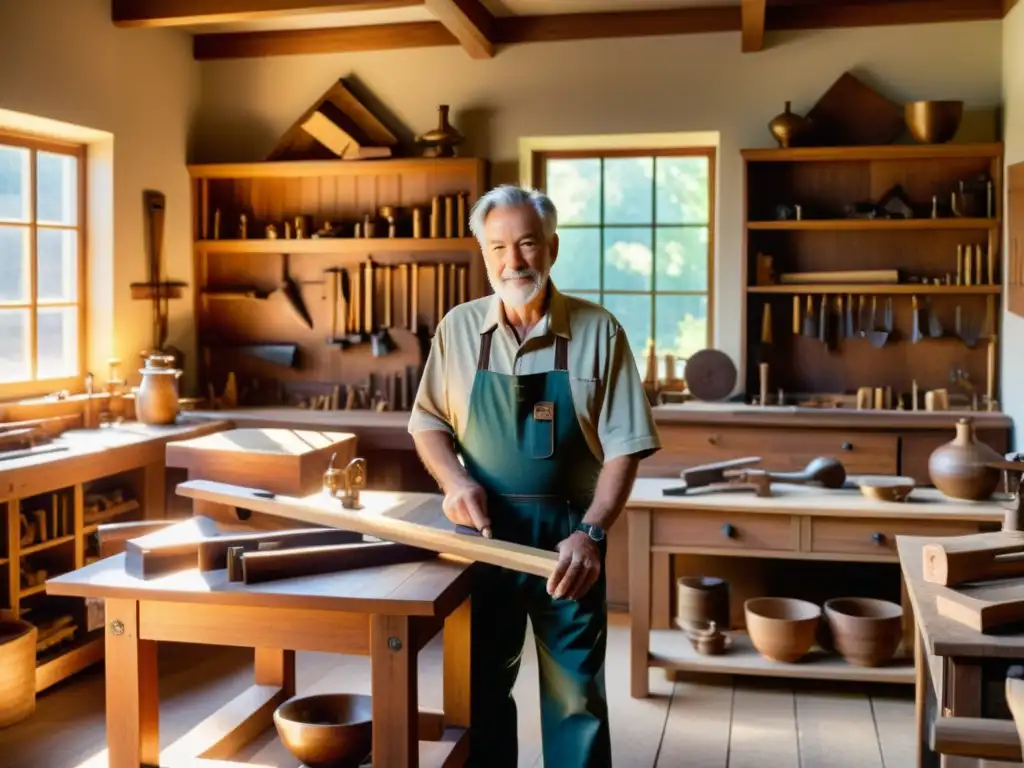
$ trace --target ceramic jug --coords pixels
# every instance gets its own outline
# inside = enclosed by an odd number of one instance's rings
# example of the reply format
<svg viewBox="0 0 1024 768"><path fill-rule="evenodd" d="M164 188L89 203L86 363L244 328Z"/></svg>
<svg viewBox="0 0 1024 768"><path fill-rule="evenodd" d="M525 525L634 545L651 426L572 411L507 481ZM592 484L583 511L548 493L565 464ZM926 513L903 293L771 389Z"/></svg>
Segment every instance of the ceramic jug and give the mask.
<svg viewBox="0 0 1024 768"><path fill-rule="evenodd" d="M138 369L143 379L136 395L135 411L138 421L145 424L158 425L174 424L179 410L179 396L177 382L183 371L173 367L174 360L173 356L153 355L146 358L145 368Z"/></svg>

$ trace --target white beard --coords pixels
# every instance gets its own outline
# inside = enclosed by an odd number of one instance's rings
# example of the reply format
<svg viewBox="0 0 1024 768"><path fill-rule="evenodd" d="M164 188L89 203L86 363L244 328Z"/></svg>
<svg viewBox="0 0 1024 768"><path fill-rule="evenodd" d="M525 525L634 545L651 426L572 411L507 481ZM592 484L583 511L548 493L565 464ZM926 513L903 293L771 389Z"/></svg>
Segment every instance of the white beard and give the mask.
<svg viewBox="0 0 1024 768"><path fill-rule="evenodd" d="M496 277L488 271L488 278L491 286L495 293L499 295L503 302L509 306L515 308L527 305L539 295L546 285L548 278L548 270L539 271L530 269L516 271L512 270L504 270L500 276ZM523 286L513 283L510 279L517 279L527 278L533 280L532 284Z"/></svg>

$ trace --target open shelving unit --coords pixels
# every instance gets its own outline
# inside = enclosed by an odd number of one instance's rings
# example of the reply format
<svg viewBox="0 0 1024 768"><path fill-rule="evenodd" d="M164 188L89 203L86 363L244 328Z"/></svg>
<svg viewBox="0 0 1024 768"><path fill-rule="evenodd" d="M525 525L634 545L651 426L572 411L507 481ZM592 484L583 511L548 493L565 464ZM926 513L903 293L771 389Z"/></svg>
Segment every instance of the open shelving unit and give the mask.
<svg viewBox="0 0 1024 768"><path fill-rule="evenodd" d="M912 393L918 391L916 409L924 410L924 392L946 389L950 407L988 409L988 392L997 411L1000 397L994 363L998 358L1001 303L1002 144L987 144L906 145L745 150L745 228L746 390L749 402L759 398L763 365L767 365L767 404L777 404L780 389L786 405L824 399L853 406L858 389L886 390L891 409L915 410ZM873 346L861 330L884 330L886 308L891 306L892 328L883 345ZM830 334L826 341L817 333L805 335L808 314L816 332L821 329L822 301ZM841 274L857 271L887 273L885 280ZM970 281L958 254L972 254ZM929 335L929 318L937 321L942 333ZM847 307L852 304L853 335L848 335ZM919 333L913 330L916 304Z"/></svg>
<svg viewBox="0 0 1024 768"><path fill-rule="evenodd" d="M478 244L468 231L468 213L487 183L488 165L483 159L454 157L363 160L302 160L231 164L192 165L195 296L200 391L211 397L222 392L233 372L241 405L286 405L330 401L329 408L354 407L385 406L392 411L410 403L436 323L455 305L486 294L487 282ZM387 342L374 345L365 333L356 344L329 343L342 323L353 333L349 303L333 300L334 289L344 278L360 324ZM313 326L309 327L295 311L284 287L287 278L293 280ZM259 349L270 346L295 352L283 365L259 354ZM372 288L360 291L359 279L372 280ZM372 235L367 237L366 220L372 221Z"/></svg>

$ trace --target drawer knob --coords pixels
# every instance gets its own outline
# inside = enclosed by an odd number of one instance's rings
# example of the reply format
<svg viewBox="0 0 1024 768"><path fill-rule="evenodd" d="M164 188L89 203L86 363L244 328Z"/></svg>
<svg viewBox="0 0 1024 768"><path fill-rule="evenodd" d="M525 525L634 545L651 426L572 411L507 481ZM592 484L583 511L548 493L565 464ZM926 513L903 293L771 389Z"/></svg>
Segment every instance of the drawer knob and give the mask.
<svg viewBox="0 0 1024 768"><path fill-rule="evenodd" d="M722 534L728 538L736 538L736 531L733 525L726 523L721 528Z"/></svg>
<svg viewBox="0 0 1024 768"><path fill-rule="evenodd" d="M719 437L717 434L713 434L708 437L708 440L709 444L714 445L718 443Z"/></svg>
<svg viewBox="0 0 1024 768"><path fill-rule="evenodd" d="M853 449L853 444L849 442L844 442L840 448L844 451L852 451Z"/></svg>
<svg viewBox="0 0 1024 768"><path fill-rule="evenodd" d="M873 542L880 545L885 543L886 537L884 533L878 532L874 532L871 536Z"/></svg>

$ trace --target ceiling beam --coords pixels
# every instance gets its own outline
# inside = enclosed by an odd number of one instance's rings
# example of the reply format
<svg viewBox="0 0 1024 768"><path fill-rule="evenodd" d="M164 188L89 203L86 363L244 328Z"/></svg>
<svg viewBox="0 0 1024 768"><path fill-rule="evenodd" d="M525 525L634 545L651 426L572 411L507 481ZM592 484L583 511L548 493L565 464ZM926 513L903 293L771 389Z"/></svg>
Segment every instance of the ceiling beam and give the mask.
<svg viewBox="0 0 1024 768"><path fill-rule="evenodd" d="M784 30L820 29L939 23L1001 19L1003 15L1003 0L889 0L883 3L846 2L837 4L781 5L771 7L768 28Z"/></svg>
<svg viewBox="0 0 1024 768"><path fill-rule="evenodd" d="M470 56L475 59L486 59L494 56L494 34L495 20L479 0L425 0L425 5L460 43Z"/></svg>
<svg viewBox="0 0 1024 768"><path fill-rule="evenodd" d="M742 0L741 11L741 49L744 53L761 51L764 45L766 14L766 0Z"/></svg>
<svg viewBox="0 0 1024 768"><path fill-rule="evenodd" d="M577 13L556 15L500 18L497 33L497 42L505 44L603 38L691 34L710 32L735 31L740 29L740 12L738 7L718 6L713 7L627 12Z"/></svg>
<svg viewBox="0 0 1024 768"><path fill-rule="evenodd" d="M193 42L193 55L196 60L255 58L287 55L356 52L459 45L459 41L440 22L429 22L404 23L331 28L207 34L195 35Z"/></svg>
<svg viewBox="0 0 1024 768"><path fill-rule="evenodd" d="M423 0L111 0L111 14L114 25L121 27L164 27L233 22L282 17L301 14L386 9L423 5Z"/></svg>

